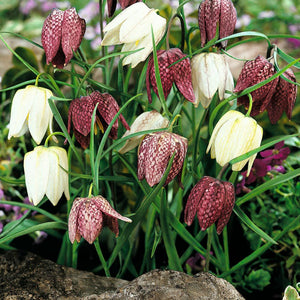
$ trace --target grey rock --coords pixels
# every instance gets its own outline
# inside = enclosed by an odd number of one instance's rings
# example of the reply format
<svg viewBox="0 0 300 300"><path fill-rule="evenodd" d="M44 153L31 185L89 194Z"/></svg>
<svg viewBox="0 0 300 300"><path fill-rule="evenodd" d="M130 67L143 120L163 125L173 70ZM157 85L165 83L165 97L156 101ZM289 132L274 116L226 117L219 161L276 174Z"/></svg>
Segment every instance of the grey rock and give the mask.
<svg viewBox="0 0 300 300"><path fill-rule="evenodd" d="M223 279L218 278L211 274L206 272L198 273L194 277L181 272L170 270L154 270L143 275L129 282L121 279L101 277L89 272L82 271L59 265L30 253L25 253L13 251L7 251L0 254L0 291L1 299L8 300L21 300L34 299L41 300L45 299L70 300L75 300L79 299L88 300L111 299L136 299L171 300L175 299L186 300L196 299L207 300L239 300L244 299L230 283Z"/></svg>

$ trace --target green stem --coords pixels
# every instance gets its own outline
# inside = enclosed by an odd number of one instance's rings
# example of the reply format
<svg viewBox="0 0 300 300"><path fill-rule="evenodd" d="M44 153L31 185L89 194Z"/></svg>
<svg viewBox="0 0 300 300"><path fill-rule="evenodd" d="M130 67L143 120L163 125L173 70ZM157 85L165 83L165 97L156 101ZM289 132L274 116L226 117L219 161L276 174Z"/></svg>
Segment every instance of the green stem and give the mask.
<svg viewBox="0 0 300 300"><path fill-rule="evenodd" d="M250 117L251 112L253 103L252 95L250 93L247 95L249 99L249 106L248 110L246 114L246 117Z"/></svg>
<svg viewBox="0 0 300 300"><path fill-rule="evenodd" d="M204 270L208 272L209 270L210 257L210 253L212 242L213 230L213 226L210 226L208 229L207 242L206 257L205 262L205 266Z"/></svg>
<svg viewBox="0 0 300 300"><path fill-rule="evenodd" d="M107 266L107 264L102 253L99 242L99 241L98 237L94 242L94 245L99 258L102 265L104 269L105 273L105 274L107 277L111 277L109 270Z"/></svg>

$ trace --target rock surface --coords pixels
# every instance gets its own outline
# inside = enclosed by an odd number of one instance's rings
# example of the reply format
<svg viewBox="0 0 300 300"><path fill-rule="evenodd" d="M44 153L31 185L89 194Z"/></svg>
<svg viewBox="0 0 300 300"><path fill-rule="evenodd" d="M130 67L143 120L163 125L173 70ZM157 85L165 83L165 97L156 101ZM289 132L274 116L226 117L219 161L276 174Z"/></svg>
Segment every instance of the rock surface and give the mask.
<svg viewBox="0 0 300 300"><path fill-rule="evenodd" d="M231 284L224 280L216 277L208 273L199 273L194 276L190 276L184 273L170 270L164 271L158 270L154 270L141 276L130 282L125 280L98 276L91 273L74 269L59 265L30 253L24 253L12 251L0 253L0 287L1 299L8 300L25 300L29 299L38 300L68 300L75 300L80 299L87 300L110 299L162 299L166 300L177 299L183 300L187 299L220 300L237 300L244 299Z"/></svg>

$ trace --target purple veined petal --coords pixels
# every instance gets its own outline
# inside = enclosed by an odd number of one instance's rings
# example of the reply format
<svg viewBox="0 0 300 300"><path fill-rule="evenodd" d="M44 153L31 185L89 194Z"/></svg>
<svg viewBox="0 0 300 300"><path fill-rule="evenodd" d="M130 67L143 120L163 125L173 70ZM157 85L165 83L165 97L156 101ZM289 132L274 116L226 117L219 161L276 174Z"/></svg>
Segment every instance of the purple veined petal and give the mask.
<svg viewBox="0 0 300 300"><path fill-rule="evenodd" d="M211 1L206 0L207 2L205 13L205 21L206 29L207 41L208 41L212 40L215 36L216 35L217 23L219 22L221 10L221 0L209 0Z"/></svg>
<svg viewBox="0 0 300 300"><path fill-rule="evenodd" d="M103 214L103 222L104 226L106 226L114 233L117 238L119 234L119 232L118 219L114 217L107 215Z"/></svg>
<svg viewBox="0 0 300 300"><path fill-rule="evenodd" d="M114 209L112 207L107 200L103 197L99 195L100 196L93 197L92 200L95 205L100 210L105 214L108 216L119 219L126 222L132 222L132 220L126 217L125 217L120 214Z"/></svg>
<svg viewBox="0 0 300 300"><path fill-rule="evenodd" d="M77 223L78 225L77 230L86 241L91 244L93 243L100 233L103 227L103 219L102 212L94 202L95 201L91 201L92 199L85 198L85 200L80 207L77 217Z"/></svg>
<svg viewBox="0 0 300 300"><path fill-rule="evenodd" d="M85 20L80 18L76 12L75 8L69 8L64 13L62 25L62 39L61 41L62 49L65 55L65 59L64 66L70 61L73 56L73 52L77 51L80 45L85 32L86 27Z"/></svg>
<svg viewBox="0 0 300 300"><path fill-rule="evenodd" d="M221 214L223 207L226 195L224 185L220 181L215 179L214 181L209 184L202 197L198 207L197 214L198 219L201 230L206 230L210 226L217 221Z"/></svg>
<svg viewBox="0 0 300 300"><path fill-rule="evenodd" d="M205 10L206 2L204 1L202 1L199 6L198 13L198 20L201 36L201 47L205 47L204 46L206 42L206 38L205 21Z"/></svg>
<svg viewBox="0 0 300 300"><path fill-rule="evenodd" d="M109 17L112 17L115 11L117 3L117 0L107 0L107 4L108 14Z"/></svg>
<svg viewBox="0 0 300 300"><path fill-rule="evenodd" d="M138 179L141 180L145 178L145 164L147 153L149 143L151 139L152 138L150 134L149 134L145 136L141 142L141 143L138 149Z"/></svg>
<svg viewBox="0 0 300 300"><path fill-rule="evenodd" d="M151 187L159 183L164 174L168 164L169 160L173 153L170 153L171 136L165 132L160 132L155 134L151 134L152 139L148 142L147 153L145 159L145 177L147 182Z"/></svg>
<svg viewBox="0 0 300 300"><path fill-rule="evenodd" d="M195 102L195 97L192 85L192 80L191 67L190 60L187 56L186 59L183 60L171 67L175 83L178 89L187 100L191 102ZM176 48L174 49L170 49L169 52L170 60L170 64L171 64L181 59L186 56L182 53L180 49ZM171 55L173 55L173 57L171 60Z"/></svg>
<svg viewBox="0 0 300 300"><path fill-rule="evenodd" d="M189 226L191 225L193 221L199 206L199 204L204 193L208 187L211 182L213 182L213 178L212 178L208 176L204 176L204 177L200 179L196 185L194 186L189 195L185 208L184 215L184 219L185 223Z"/></svg>
<svg viewBox="0 0 300 300"><path fill-rule="evenodd" d="M220 217L217 222L217 233L220 234L223 230L224 228L227 224L231 216L235 201L235 190L233 185L229 182L222 182L223 186L224 186L225 192L223 207L222 208Z"/></svg>
<svg viewBox="0 0 300 300"><path fill-rule="evenodd" d="M43 26L42 30L41 39L43 47L45 51L47 64L48 64L53 61L59 50L61 44L62 32L62 25L64 12L58 9L55 9L46 19Z"/></svg>
<svg viewBox="0 0 300 300"><path fill-rule="evenodd" d="M152 102L151 89L150 74L153 64L153 55L151 55L149 59L147 68L146 77L146 85L148 100L151 105Z"/></svg>
<svg viewBox="0 0 300 300"><path fill-rule="evenodd" d="M69 238L72 244L73 244L75 240L78 242L80 242L81 235L79 234L78 229L78 221L77 219L80 208L84 201L84 198L76 198L74 201L69 215L68 224Z"/></svg>
<svg viewBox="0 0 300 300"><path fill-rule="evenodd" d="M119 0L119 3L122 8L123 9L124 9L133 4L137 2L139 2L142 0Z"/></svg>

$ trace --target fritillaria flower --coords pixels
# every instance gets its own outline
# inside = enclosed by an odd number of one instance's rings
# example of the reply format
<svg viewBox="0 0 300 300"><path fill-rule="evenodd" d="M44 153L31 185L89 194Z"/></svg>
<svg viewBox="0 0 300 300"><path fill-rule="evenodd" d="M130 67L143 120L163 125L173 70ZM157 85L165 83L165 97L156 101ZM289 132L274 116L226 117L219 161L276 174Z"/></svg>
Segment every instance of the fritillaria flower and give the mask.
<svg viewBox="0 0 300 300"><path fill-rule="evenodd" d="M76 198L73 203L69 216L68 226L69 232L69 238L72 244L75 240L80 243L81 236L88 242L92 244L99 235L102 229L106 226L118 237L119 232L118 223L118 219L127 222L132 222L130 218L124 217L114 210L106 199L100 195L99 196L88 198Z"/></svg>
<svg viewBox="0 0 300 300"><path fill-rule="evenodd" d="M32 137L37 144L39 144L43 138L48 128L52 131L52 124L53 116L52 112L48 103L48 99L53 95L51 91L45 88L34 86L29 85L24 89L19 89L16 93L12 101L11 116L10 120L9 129L8 140L12 137L19 137L26 133L28 129Z"/></svg>
<svg viewBox="0 0 300 300"><path fill-rule="evenodd" d="M43 26L41 38L42 44L45 51L47 64L52 63L54 67L61 68L67 65L73 56L73 52L77 51L80 45L86 29L86 25L85 20L80 18L76 12L75 8L71 8L64 11L58 9L54 9L53 11L46 19Z"/></svg>
<svg viewBox="0 0 300 300"><path fill-rule="evenodd" d="M70 104L68 115L68 131L70 134L71 126L71 122L73 125L73 129L76 139L84 149L89 146L90 138L90 133L92 117L93 112L97 104L96 122L99 126L102 131L106 130L106 129L112 120L119 110L119 107L116 101L110 94L106 93L102 94L97 91L93 91L90 95L72 100ZM126 121L122 115L120 115L114 124L109 134L109 138L115 139L117 138L118 126L118 121L119 119L127 130L130 129Z"/></svg>
<svg viewBox="0 0 300 300"><path fill-rule="evenodd" d="M29 200L36 206L43 198L45 194L54 206L56 205L64 192L67 201L70 197L69 193L68 172L68 160L66 150L60 147L54 146L50 147L39 146L34 148L34 150L26 153L24 159L24 165L25 181Z"/></svg>
<svg viewBox="0 0 300 300"><path fill-rule="evenodd" d="M169 123L168 119L164 117L159 113L155 110L147 112L145 112L138 116L135 120L131 126L130 130L127 130L125 134L121 137L123 138L131 134L136 133L141 131L158 129L162 128L166 128L169 124ZM138 146L143 137L143 135L139 135L126 140L125 145L118 151L123 154L133 149L137 146Z"/></svg>
<svg viewBox="0 0 300 300"><path fill-rule="evenodd" d="M217 29L217 26L219 26L219 39L226 37L232 34L234 30L237 19L237 15L236 10L231 0L205 0L200 3L198 14L198 19L201 37L201 46L204 47L204 45L215 37ZM224 49L227 45L227 40L220 43Z"/></svg>
<svg viewBox="0 0 300 300"><path fill-rule="evenodd" d="M291 119L292 113L295 103L297 95L297 85L289 82L285 80L280 76L273 95L266 109L271 123L274 124L280 119L284 111L289 119ZM295 76L292 70L289 69L283 73L283 76L292 81L296 82Z"/></svg>
<svg viewBox="0 0 300 300"><path fill-rule="evenodd" d="M114 14L116 8L117 2L117 0L107 0L108 14L109 18L110 17ZM122 9L124 9L133 4L137 2L139 2L142 0L118 0L119 3Z"/></svg>
<svg viewBox="0 0 300 300"><path fill-rule="evenodd" d="M156 46L163 36L166 26L166 19L156 14L156 10L150 8L141 1L130 6L124 10L108 24L104 28L105 35L101 45L104 46L123 44L121 52L132 51L139 49L143 49L128 55L123 59L123 65L131 64L133 69L140 62L144 61L153 50L152 37L151 27L152 27Z"/></svg>
<svg viewBox="0 0 300 300"><path fill-rule="evenodd" d="M228 222L230 218L235 202L235 193L233 185L230 182L222 181L216 179L205 175L193 188L188 198L184 213L184 219L186 224L190 226L192 223L196 214L196 212L201 230L205 230L217 221L217 233L220 234Z"/></svg>
<svg viewBox="0 0 300 300"><path fill-rule="evenodd" d="M275 69L273 65L266 59L262 56L258 55L255 60L247 61L244 65L242 70L238 78L234 92L238 93L249 87L254 85L270 77L275 74ZM268 83L261 87L251 92L253 104L251 112L251 116L254 116L264 111L267 107L273 95L277 85L278 81L278 76L277 78ZM249 99L247 95L238 98L238 105L244 105L248 110L249 104Z"/></svg>
<svg viewBox="0 0 300 300"><path fill-rule="evenodd" d="M211 158L216 158L219 165L223 166L228 163L233 159L259 147L262 139L263 133L262 129L253 118L247 117L240 112L231 110L226 113L217 123L212 133L207 150L207 153L211 148ZM248 176L257 153L250 157L232 165L232 171L239 171L248 163Z"/></svg>
<svg viewBox="0 0 300 300"><path fill-rule="evenodd" d="M183 164L187 150L187 139L174 133L164 132L158 132L146 135L139 147L138 156L138 179L141 180L145 178L147 182L151 187L160 182L168 165L169 161L174 153L175 151L175 154L171 168L164 185L166 185L178 175L178 179L181 186L180 178Z"/></svg>
<svg viewBox="0 0 300 300"><path fill-rule="evenodd" d="M224 91L232 91L234 87L234 83L232 75L227 62L224 55L215 53L202 53L193 57L191 61L192 75L192 83L196 99L195 104L196 108L200 102L204 108L207 108L210 104L215 93L218 91L219 99L221 100L231 96Z"/></svg>
<svg viewBox="0 0 300 300"><path fill-rule="evenodd" d="M181 93L188 101L193 102L195 101L195 97L192 85L191 70L190 60L181 50L177 48L166 50L159 50L157 53L158 63L163 90L165 98L166 99L169 94L172 87L173 81L176 85L176 86ZM150 90L151 86L158 97L157 81L156 83L155 70L153 57L151 57L148 64L146 79L146 84L148 97L150 104L152 101L151 92ZM185 57L186 58L177 63L170 67L169 66L176 62Z"/></svg>

